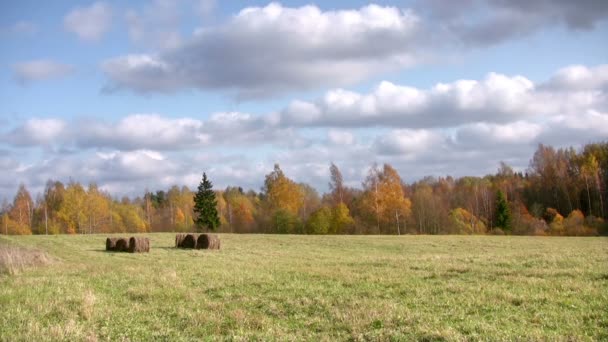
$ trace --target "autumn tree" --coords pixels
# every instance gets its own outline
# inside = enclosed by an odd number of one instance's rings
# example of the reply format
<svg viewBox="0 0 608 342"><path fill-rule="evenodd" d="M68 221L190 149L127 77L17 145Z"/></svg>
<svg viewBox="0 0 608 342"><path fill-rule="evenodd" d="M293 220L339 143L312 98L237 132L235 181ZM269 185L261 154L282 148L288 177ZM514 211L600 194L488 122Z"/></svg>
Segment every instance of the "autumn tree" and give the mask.
<svg viewBox="0 0 608 342"><path fill-rule="evenodd" d="M376 225L375 233L401 233L401 229L406 219L411 213L411 203L409 199L405 198L401 179L396 170L388 164L384 164L381 171L375 164L370 168L367 178L363 184L364 188L364 194L361 202L363 211L368 213L367 218L373 217Z"/></svg>
<svg viewBox="0 0 608 342"><path fill-rule="evenodd" d="M311 214L306 224L306 233L311 234L327 234L331 232L332 218L332 212L330 208L326 206L323 206Z"/></svg>
<svg viewBox="0 0 608 342"><path fill-rule="evenodd" d="M196 215L195 222L196 226L201 230L205 227L209 230L216 230L220 223L220 220L218 215L216 195L212 188L212 184L210 180L207 179L206 173L203 173L203 177L198 187L198 191L194 197L194 211Z"/></svg>
<svg viewBox="0 0 608 342"><path fill-rule="evenodd" d="M257 209L255 204L256 196L254 195L248 195L244 193L242 188L230 187L227 187L223 194L227 204L227 216L230 232L246 233L254 231L255 225L255 216L257 213Z"/></svg>
<svg viewBox="0 0 608 342"><path fill-rule="evenodd" d="M266 201L271 210L284 210L293 215L297 215L304 202L304 195L299 185L287 177L286 177L278 164L275 164L272 172L266 175L264 185L262 191L265 195Z"/></svg>
<svg viewBox="0 0 608 342"><path fill-rule="evenodd" d="M349 209L344 203L339 203L331 209L331 219L330 224L329 233L336 234L341 234L349 232L350 229L355 223L354 219L351 217Z"/></svg>
<svg viewBox="0 0 608 342"><path fill-rule="evenodd" d="M63 232L69 234L84 233L84 224L86 221L85 209L86 199L86 193L82 186L79 183L71 182L66 188L63 198L62 204L57 214L57 216L61 221L63 225Z"/></svg>
<svg viewBox="0 0 608 342"><path fill-rule="evenodd" d="M268 223L274 232L292 233L299 229L300 219L298 215L304 203L304 195L301 187L289 178L285 176L278 164L275 164L274 170L265 177L264 187L262 189L265 204L265 208L267 215Z"/></svg>
<svg viewBox="0 0 608 342"><path fill-rule="evenodd" d="M332 200L332 203L334 206L340 203L345 203L345 188L342 174L337 166L332 162L330 166L330 178L329 187Z"/></svg>
<svg viewBox="0 0 608 342"><path fill-rule="evenodd" d="M10 218L14 223L16 225L15 230L19 232L19 234L31 234L34 206L31 196L23 183L19 185L17 193L14 198L11 210L9 214Z"/></svg>

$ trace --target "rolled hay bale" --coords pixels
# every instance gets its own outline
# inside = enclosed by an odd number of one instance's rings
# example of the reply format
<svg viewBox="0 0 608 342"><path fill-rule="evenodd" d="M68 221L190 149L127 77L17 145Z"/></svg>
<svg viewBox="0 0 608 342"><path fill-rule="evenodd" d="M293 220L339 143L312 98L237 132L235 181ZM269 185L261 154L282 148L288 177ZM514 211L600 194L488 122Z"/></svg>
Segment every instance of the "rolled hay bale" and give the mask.
<svg viewBox="0 0 608 342"><path fill-rule="evenodd" d="M116 249L116 240L117 242L118 238L109 238L109 236L106 240L106 251L115 251Z"/></svg>
<svg viewBox="0 0 608 342"><path fill-rule="evenodd" d="M220 248L220 240L218 235L212 234L202 234L198 237L197 244L197 248L202 249L206 249L219 250Z"/></svg>
<svg viewBox="0 0 608 342"><path fill-rule="evenodd" d="M183 240L181 246L181 248L196 248L197 244L197 239L199 238L199 234L195 234L191 233L192 234L186 234L186 235Z"/></svg>
<svg viewBox="0 0 608 342"><path fill-rule="evenodd" d="M127 251L129 247L129 241L125 238L117 238L116 240L115 249L113 250L121 252L126 251Z"/></svg>
<svg viewBox="0 0 608 342"><path fill-rule="evenodd" d="M133 253L145 253L149 252L150 246L149 239L144 237L131 237L129 240L128 252Z"/></svg>
<svg viewBox="0 0 608 342"><path fill-rule="evenodd" d="M187 234L185 233L177 233L175 239L175 247L177 248L181 248L182 246L183 241Z"/></svg>

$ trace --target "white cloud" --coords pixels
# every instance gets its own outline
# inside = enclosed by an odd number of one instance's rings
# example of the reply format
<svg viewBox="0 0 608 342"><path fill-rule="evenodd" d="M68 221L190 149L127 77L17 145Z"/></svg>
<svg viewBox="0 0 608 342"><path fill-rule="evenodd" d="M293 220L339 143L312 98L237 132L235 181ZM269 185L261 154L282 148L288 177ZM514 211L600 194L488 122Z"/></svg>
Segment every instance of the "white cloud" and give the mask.
<svg viewBox="0 0 608 342"><path fill-rule="evenodd" d="M543 130L542 125L523 121L518 121L513 123L503 124L498 124L478 123L468 124L461 127L457 130L456 137L456 143L476 147L482 147L486 148L490 145L495 144L517 145L518 144L530 144L536 141Z"/></svg>
<svg viewBox="0 0 608 342"><path fill-rule="evenodd" d="M295 101L282 110L261 115L239 112L217 112L205 119L191 118L174 118L157 114L134 114L112 122L90 120L30 119L0 135L0 142L8 147L25 146L24 153L48 146L57 147L45 153L45 159L23 164L12 152L0 153L0 165L6 166L6 172L0 174L0 187L16 180L26 180L42 187L47 178L67 179L71 176L83 182L96 181L101 185L138 195L144 188L157 189L175 184L197 185L201 171L208 170L217 186L236 185L258 189L275 162L297 181L310 183L322 191L326 189L328 164L333 161L341 168L349 185L359 185L371 162L390 163L410 182L426 175L480 175L495 171L499 161L505 161L521 171L526 167L536 145L542 143L563 147L604 140L608 137L608 104L602 66L588 67L577 66L561 69L546 82L534 83L522 76L508 76L492 73L481 80L459 80L421 89L383 81L368 94L342 89L331 90L314 102Z"/></svg>
<svg viewBox="0 0 608 342"><path fill-rule="evenodd" d="M521 120L537 120L556 115L575 115L588 108L605 109L608 103L604 88L603 73L592 72L583 80L585 88L581 90L581 85L570 91L559 91L545 84L538 86L525 77L490 73L482 80L458 80L451 83L439 83L428 90L398 85L386 81L382 82L370 93L362 94L340 89L328 91L325 96L313 102L294 101L281 112L281 123L285 126L348 127L397 127L412 128L452 127L473 122L482 122L505 123ZM599 66L588 70L604 70L604 66ZM560 73L547 84L555 83Z"/></svg>
<svg viewBox="0 0 608 342"><path fill-rule="evenodd" d="M35 81L41 81L50 79L63 77L69 74L73 71L73 67L69 65L49 60L34 60L32 61L22 62L14 64L12 67L14 74L14 79L20 84L25 85Z"/></svg>
<svg viewBox="0 0 608 342"><path fill-rule="evenodd" d="M608 64L589 67L582 65L572 65L558 70L547 84L546 87L550 89L572 90L590 90L603 88L604 90L608 89Z"/></svg>
<svg viewBox="0 0 608 342"><path fill-rule="evenodd" d="M110 29L112 20L112 10L110 6L104 2L97 1L88 7L78 7L69 12L64 18L64 25L65 29L77 35L81 39L87 41L99 41L105 33Z"/></svg>
<svg viewBox="0 0 608 342"><path fill-rule="evenodd" d="M330 129L328 132L328 140L331 144L336 145L346 145L346 146L354 144L356 141L354 134L346 130Z"/></svg>
<svg viewBox="0 0 608 342"><path fill-rule="evenodd" d="M6 141L17 146L26 146L47 145L56 143L60 141L66 129L66 126L64 122L58 119L45 119L33 118L27 120L23 125L15 129L6 135L2 140Z"/></svg>
<svg viewBox="0 0 608 342"><path fill-rule="evenodd" d="M431 147L437 148L442 144L445 139L439 132L421 129L422 130L401 129L399 130L393 130L386 134L378 137L374 144L374 148L377 153L381 155L410 155L410 156L422 153L426 153Z"/></svg>
<svg viewBox="0 0 608 342"><path fill-rule="evenodd" d="M297 8L284 7L277 3L272 3L264 7L245 8L223 25L198 29L192 38L175 48L156 55L130 55L114 58L103 63L103 69L113 83L109 88L127 88L144 92L157 91L162 92L186 89L222 89L236 92L241 97L265 96L290 90L314 88L323 85L337 85L350 84L376 74L410 65L416 60L417 56L413 46L418 26L418 18L410 12L391 7L368 5L357 10L321 11L317 6L305 6ZM153 61L149 63L133 63L134 59Z"/></svg>
<svg viewBox="0 0 608 342"><path fill-rule="evenodd" d="M173 150L188 147L200 146L208 142L209 137L200 130L203 124L200 120L187 118L175 119L165 118L157 114L136 114L125 117L116 123L106 123L98 121L88 121L78 123L78 128L74 127L74 139L77 146L84 147L98 147L115 148L123 150L152 149L168 149Z"/></svg>
<svg viewBox="0 0 608 342"><path fill-rule="evenodd" d="M429 25L433 25L435 32L440 32L445 38L449 38L467 45L478 46L497 44L508 40L530 35L547 28L563 26L568 29L577 31L586 30L593 30L600 23L605 21L608 16L608 3L604 1L588 1L552 0L522 1L469 0L448 2L433 0L419 1L417 8L429 17Z"/></svg>

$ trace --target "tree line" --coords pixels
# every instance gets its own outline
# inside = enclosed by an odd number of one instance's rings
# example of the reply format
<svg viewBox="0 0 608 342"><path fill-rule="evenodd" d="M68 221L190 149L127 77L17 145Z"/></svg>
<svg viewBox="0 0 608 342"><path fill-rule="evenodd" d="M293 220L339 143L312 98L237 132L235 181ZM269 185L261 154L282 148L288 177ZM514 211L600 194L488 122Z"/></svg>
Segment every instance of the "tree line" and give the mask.
<svg viewBox="0 0 608 342"><path fill-rule="evenodd" d="M297 182L287 177L278 164L266 177L260 192L234 187L215 192L220 232L249 233L334 234L508 234L531 235L595 235L608 233L607 223L608 142L586 144L579 151L573 148L557 149L542 144L537 147L526 172L515 172L506 163L501 163L496 174L479 177L428 177L410 184L405 184L396 169L389 164L372 165L360 188L345 186L340 169L334 163L330 165L329 192L320 194L308 184ZM148 191L136 198L124 197L118 200L92 183L86 187L75 181L67 183L49 180L43 192L34 199L24 185L20 185L12 203L4 202L0 210L0 234L87 234L94 233L192 231L196 229L195 193L185 186L173 186L167 190Z"/></svg>

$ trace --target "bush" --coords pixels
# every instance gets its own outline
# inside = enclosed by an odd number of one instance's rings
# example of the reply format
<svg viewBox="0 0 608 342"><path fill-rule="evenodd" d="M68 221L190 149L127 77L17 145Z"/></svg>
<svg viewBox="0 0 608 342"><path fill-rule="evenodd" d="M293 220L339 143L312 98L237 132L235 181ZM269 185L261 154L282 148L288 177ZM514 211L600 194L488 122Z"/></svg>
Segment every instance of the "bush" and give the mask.
<svg viewBox="0 0 608 342"><path fill-rule="evenodd" d="M475 216L466 210L462 208L457 208L450 211L449 216L450 227L449 233L456 234L485 234L487 229L484 223Z"/></svg>
<svg viewBox="0 0 608 342"><path fill-rule="evenodd" d="M498 228L495 228L493 229L489 232L491 235L505 235L505 233L502 229Z"/></svg>

